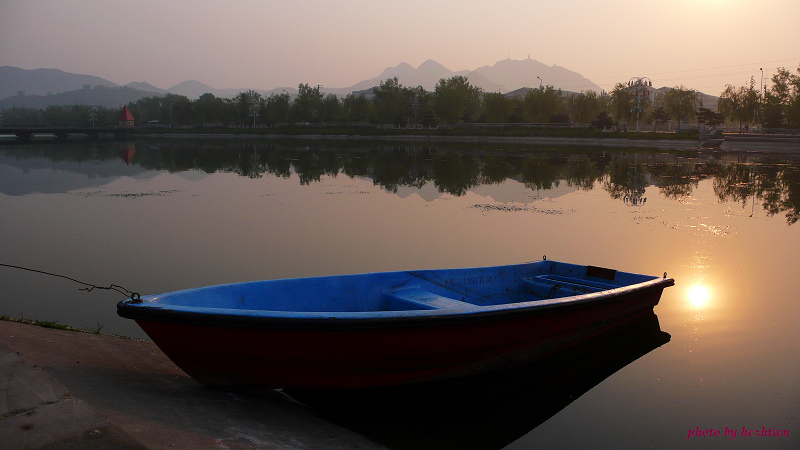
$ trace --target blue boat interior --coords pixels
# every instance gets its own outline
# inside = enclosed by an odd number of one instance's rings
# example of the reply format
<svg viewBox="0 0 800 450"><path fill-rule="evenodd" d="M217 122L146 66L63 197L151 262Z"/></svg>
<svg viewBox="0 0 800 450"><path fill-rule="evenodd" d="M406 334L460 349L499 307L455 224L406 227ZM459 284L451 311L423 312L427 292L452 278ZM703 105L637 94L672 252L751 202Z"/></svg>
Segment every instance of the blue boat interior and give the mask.
<svg viewBox="0 0 800 450"><path fill-rule="evenodd" d="M607 269L548 261L493 267L393 272L261 281L212 286L147 297L144 302L149 305L223 309L232 310L304 312L367 312L374 311L477 310L486 307L590 294L652 280L656 277L616 271Z"/></svg>

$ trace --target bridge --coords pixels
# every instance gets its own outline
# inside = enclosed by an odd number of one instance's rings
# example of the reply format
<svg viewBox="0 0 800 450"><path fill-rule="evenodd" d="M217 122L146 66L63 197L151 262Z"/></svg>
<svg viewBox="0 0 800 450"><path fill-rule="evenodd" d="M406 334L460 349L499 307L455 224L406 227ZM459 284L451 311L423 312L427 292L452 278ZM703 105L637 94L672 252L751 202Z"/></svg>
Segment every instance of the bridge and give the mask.
<svg viewBox="0 0 800 450"><path fill-rule="evenodd" d="M131 131L131 127L120 127L116 126L110 127L85 127L53 126L29 127L19 126L17 127L0 127L0 136L5 135L14 135L20 140L29 140L35 135L40 135L53 136L58 139L66 139L70 136L87 136L90 138L95 139L102 135L112 135L115 137L123 137L128 135Z"/></svg>

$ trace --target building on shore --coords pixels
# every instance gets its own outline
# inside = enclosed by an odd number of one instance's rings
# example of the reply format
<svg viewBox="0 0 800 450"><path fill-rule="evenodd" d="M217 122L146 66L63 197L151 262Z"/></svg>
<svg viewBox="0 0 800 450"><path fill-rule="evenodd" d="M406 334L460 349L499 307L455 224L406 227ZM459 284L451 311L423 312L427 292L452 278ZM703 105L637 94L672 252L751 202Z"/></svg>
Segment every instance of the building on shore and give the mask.
<svg viewBox="0 0 800 450"><path fill-rule="evenodd" d="M124 106L117 118L119 128L120 127L134 128L134 118L127 106Z"/></svg>

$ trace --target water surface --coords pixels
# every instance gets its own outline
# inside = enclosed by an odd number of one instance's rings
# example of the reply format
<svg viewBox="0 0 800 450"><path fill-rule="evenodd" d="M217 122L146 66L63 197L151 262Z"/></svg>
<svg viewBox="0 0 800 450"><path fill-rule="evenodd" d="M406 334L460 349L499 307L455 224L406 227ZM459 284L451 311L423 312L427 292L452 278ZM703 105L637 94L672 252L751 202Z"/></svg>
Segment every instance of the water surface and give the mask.
<svg viewBox="0 0 800 450"><path fill-rule="evenodd" d="M800 443L800 370L797 271L800 266L800 162L790 154L451 144L440 146L232 140L153 140L7 144L0 146L0 262L62 274L97 285L117 284L145 294L227 282L392 270L499 265L547 258L676 278L676 286L666 290L647 331L627 338L655 343L617 357L606 356L608 347L623 348L619 336L563 357L565 370L548 376L522 373L512 384L531 404L549 393L525 388L578 374L536 410L504 407L509 402L484 403L474 385L457 392L481 406L495 428L481 430L466 420L437 434L417 422L416 432L384 425L371 427L362 420L344 424L396 448L457 444L479 432L481 448L639 448L692 447L797 448ZM116 316L115 303L125 297L109 291L82 292L70 281L0 267L0 315L53 321L135 337L144 337L135 324ZM742 430L789 430L790 437L741 437ZM447 398L424 395L439 415L448 415ZM686 438L696 428L722 430L719 437ZM725 428L738 430L734 440L723 436ZM465 409L454 401L449 416Z"/></svg>

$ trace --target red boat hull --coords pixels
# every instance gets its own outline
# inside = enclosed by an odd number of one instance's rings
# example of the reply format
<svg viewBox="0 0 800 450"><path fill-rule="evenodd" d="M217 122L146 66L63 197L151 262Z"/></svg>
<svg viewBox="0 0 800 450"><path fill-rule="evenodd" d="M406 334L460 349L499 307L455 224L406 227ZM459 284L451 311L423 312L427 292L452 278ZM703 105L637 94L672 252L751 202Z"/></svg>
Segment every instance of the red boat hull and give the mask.
<svg viewBox="0 0 800 450"><path fill-rule="evenodd" d="M650 289L640 290L600 302L519 312L468 315L440 320L408 321L377 321L364 326L351 327L335 321L319 325L305 322L287 325L247 323L228 326L222 323L182 323L178 321L153 321L139 318L137 322L170 359L189 375L204 384L221 387L255 385L273 388L363 388L421 382L468 375L489 370L513 367L572 345L649 311L658 304L664 285L657 285Z"/></svg>

